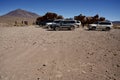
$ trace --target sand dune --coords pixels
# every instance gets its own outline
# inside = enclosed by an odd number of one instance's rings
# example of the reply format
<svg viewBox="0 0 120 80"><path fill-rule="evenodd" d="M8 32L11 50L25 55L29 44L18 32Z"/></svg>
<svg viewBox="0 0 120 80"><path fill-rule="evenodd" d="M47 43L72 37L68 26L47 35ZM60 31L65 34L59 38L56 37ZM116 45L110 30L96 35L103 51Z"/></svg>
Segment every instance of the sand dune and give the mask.
<svg viewBox="0 0 120 80"><path fill-rule="evenodd" d="M76 29L73 31L48 31L44 29L40 28L36 28L35 26L31 26L29 27L0 27L0 80L120 80L120 30L114 29L108 32L102 31L87 31L81 28Z"/></svg>

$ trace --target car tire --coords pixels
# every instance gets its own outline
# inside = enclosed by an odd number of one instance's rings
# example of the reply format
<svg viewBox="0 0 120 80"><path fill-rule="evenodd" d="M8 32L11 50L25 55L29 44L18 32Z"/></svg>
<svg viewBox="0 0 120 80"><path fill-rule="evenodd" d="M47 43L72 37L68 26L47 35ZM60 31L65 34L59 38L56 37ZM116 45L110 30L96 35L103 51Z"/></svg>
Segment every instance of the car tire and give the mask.
<svg viewBox="0 0 120 80"><path fill-rule="evenodd" d="M106 27L105 31L106 29L106 31L110 31L110 27Z"/></svg>
<svg viewBox="0 0 120 80"><path fill-rule="evenodd" d="M51 28L49 25L48 27L49 31Z"/></svg>
<svg viewBox="0 0 120 80"><path fill-rule="evenodd" d="M60 29L60 27L55 27L55 31L59 31Z"/></svg>
<svg viewBox="0 0 120 80"><path fill-rule="evenodd" d="M75 28L76 27L72 26L71 25L70 30L74 30Z"/></svg>
<svg viewBox="0 0 120 80"><path fill-rule="evenodd" d="M77 25L77 29L78 28L81 26Z"/></svg>
<svg viewBox="0 0 120 80"><path fill-rule="evenodd" d="M96 27L92 27L92 30L96 30Z"/></svg>

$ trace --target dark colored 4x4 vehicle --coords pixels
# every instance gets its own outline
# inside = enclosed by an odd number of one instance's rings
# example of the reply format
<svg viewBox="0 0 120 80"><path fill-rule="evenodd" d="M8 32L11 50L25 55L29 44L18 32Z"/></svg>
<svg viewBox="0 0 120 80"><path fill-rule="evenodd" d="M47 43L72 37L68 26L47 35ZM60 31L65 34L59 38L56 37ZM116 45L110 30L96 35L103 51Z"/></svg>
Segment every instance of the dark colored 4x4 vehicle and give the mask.
<svg viewBox="0 0 120 80"><path fill-rule="evenodd" d="M74 22L67 20L69 21L65 20L63 21L54 21L50 26L49 24L49 29L52 29L58 31L64 28L71 30L74 30L76 26L76 25L72 23Z"/></svg>

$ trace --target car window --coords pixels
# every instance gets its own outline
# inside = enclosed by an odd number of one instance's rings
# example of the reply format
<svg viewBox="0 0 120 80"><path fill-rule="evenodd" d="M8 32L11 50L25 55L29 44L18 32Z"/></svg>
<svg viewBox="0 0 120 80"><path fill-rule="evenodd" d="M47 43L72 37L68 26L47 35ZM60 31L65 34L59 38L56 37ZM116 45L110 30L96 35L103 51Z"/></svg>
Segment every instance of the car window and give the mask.
<svg viewBox="0 0 120 80"><path fill-rule="evenodd" d="M75 21L63 21L64 24L68 24L75 23Z"/></svg>
<svg viewBox="0 0 120 80"><path fill-rule="evenodd" d="M94 22L94 24L98 24L98 22Z"/></svg>
<svg viewBox="0 0 120 80"><path fill-rule="evenodd" d="M102 25L111 25L111 23L109 22L102 22L98 24Z"/></svg>
<svg viewBox="0 0 120 80"><path fill-rule="evenodd" d="M77 21L77 23L80 23L80 21Z"/></svg>
<svg viewBox="0 0 120 80"><path fill-rule="evenodd" d="M63 21L63 24L67 24L69 22L67 21Z"/></svg>
<svg viewBox="0 0 120 80"><path fill-rule="evenodd" d="M60 23L60 21L53 21L56 23Z"/></svg>
<svg viewBox="0 0 120 80"><path fill-rule="evenodd" d="M75 21L71 21L70 23L75 23Z"/></svg>

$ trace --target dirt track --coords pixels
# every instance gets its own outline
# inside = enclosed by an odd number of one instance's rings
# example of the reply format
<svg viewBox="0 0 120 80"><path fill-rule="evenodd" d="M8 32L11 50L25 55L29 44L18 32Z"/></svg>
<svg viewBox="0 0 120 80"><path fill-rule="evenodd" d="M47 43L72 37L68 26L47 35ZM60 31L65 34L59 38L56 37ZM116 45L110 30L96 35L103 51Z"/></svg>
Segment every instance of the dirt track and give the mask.
<svg viewBox="0 0 120 80"><path fill-rule="evenodd" d="M0 27L0 80L120 80L120 30L116 29L111 30L110 32L100 31L87 31L81 28L75 29L75 31L46 31L45 29L33 27Z"/></svg>

